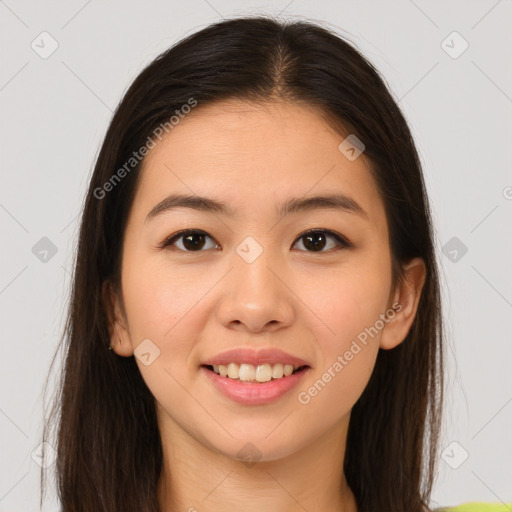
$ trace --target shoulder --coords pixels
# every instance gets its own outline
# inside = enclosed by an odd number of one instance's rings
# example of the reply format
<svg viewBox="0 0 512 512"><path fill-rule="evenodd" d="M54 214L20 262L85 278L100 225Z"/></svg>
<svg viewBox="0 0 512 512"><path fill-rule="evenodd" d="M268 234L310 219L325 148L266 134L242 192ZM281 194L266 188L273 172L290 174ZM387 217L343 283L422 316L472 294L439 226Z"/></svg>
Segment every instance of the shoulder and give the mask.
<svg viewBox="0 0 512 512"><path fill-rule="evenodd" d="M433 512L512 512L512 503L504 504L500 503L478 502L469 502L457 506L443 507L434 509Z"/></svg>

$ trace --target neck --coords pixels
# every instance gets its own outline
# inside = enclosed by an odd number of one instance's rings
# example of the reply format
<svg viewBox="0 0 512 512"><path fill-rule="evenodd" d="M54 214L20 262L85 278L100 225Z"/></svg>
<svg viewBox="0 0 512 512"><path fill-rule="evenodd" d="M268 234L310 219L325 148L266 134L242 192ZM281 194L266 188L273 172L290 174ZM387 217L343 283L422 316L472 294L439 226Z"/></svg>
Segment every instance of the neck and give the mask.
<svg viewBox="0 0 512 512"><path fill-rule="evenodd" d="M312 512L329 510L337 512L357 512L356 500L344 477L343 466L348 418L330 431L294 452L275 460L260 460L254 463L236 460L206 446L185 432L167 416L164 429L161 426L164 465L159 484L159 503L162 512L191 511L212 512L220 510L244 510L250 505L252 510L264 510L268 512Z"/></svg>

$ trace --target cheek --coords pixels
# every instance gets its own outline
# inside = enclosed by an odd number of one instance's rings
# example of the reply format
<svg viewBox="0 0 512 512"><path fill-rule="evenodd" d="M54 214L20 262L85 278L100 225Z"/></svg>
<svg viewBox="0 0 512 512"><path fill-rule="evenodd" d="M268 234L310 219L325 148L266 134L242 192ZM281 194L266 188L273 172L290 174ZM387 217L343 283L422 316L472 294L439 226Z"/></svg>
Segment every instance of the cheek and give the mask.
<svg viewBox="0 0 512 512"><path fill-rule="evenodd" d="M315 323L319 319L317 332L325 341L328 352L337 351L349 346L351 340L375 324L379 317L384 313L390 289L390 275L385 266L377 262L373 265L364 264L316 274L313 287L310 280L306 281L300 295L315 315Z"/></svg>
<svg viewBox="0 0 512 512"><path fill-rule="evenodd" d="M143 358L135 357L135 361L146 384L159 404L168 410L185 409L190 399L181 386L190 378L190 368L187 364L194 342L203 328L199 317L195 312L205 291L201 283L192 284L178 272L170 272L168 265L164 268L160 262L145 261L141 258L139 264L134 259L126 265L123 283L131 341L134 351L145 340L150 340L151 344L146 343L152 359L149 365L144 364Z"/></svg>
<svg viewBox="0 0 512 512"><path fill-rule="evenodd" d="M141 258L134 259L126 264L123 280L123 288L131 332L134 338L154 338L162 341L173 338L187 326L188 331L193 326L201 327L198 321L189 325L189 318L194 309L211 286L207 279L195 279L191 282L191 276L185 272L171 271L169 264L158 259Z"/></svg>
<svg viewBox="0 0 512 512"><path fill-rule="evenodd" d="M310 416L321 415L326 423L338 421L341 414L349 412L364 391L372 374L378 352L381 332L376 326L380 326L380 315L384 313L389 292L390 278L385 268L376 264L343 269L343 271L333 272L316 280L316 286L307 290L308 304L312 305L316 317L322 320L315 331L319 364L315 371L314 378L309 380L301 389L298 398L298 402Z"/></svg>
<svg viewBox="0 0 512 512"><path fill-rule="evenodd" d="M367 345L368 347L361 346L358 353L355 349L350 361L341 354L335 358L323 369L317 369L314 379L309 382L297 392L298 411L310 430L309 434L313 437L320 435L326 428L337 423L350 412L360 397L367 385L372 373L379 347Z"/></svg>

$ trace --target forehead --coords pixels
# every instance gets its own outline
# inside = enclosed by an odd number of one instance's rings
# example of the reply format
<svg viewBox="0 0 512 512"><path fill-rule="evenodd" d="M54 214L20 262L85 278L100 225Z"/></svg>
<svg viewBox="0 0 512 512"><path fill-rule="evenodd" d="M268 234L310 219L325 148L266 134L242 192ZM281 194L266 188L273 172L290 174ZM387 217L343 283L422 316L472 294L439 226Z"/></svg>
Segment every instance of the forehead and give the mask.
<svg viewBox="0 0 512 512"><path fill-rule="evenodd" d="M376 220L383 215L383 205L370 171L370 162L363 154L351 162L337 148L345 137L333 129L324 119L319 111L306 105L291 103L275 103L255 104L233 99L197 107L180 121L148 154L143 163L135 206L147 214L156 203L171 193L192 194L211 197L229 205L230 209L243 215L263 214L266 206L273 208L288 198L339 192L353 197Z"/></svg>

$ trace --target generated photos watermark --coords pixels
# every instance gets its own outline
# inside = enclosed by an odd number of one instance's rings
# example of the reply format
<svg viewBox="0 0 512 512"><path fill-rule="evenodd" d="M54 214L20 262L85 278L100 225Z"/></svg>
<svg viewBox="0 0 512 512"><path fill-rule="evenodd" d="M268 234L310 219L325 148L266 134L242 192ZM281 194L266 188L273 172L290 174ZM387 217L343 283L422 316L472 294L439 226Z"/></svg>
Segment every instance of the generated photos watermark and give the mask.
<svg viewBox="0 0 512 512"><path fill-rule="evenodd" d="M369 336L373 339L385 326L388 323L393 320L397 313L402 310L402 305L396 301L385 313L379 315L379 319L371 326L366 328L358 334L357 339L354 339L349 349L345 351L343 355L339 355L333 363L327 369L314 384L309 387L306 391L301 391L297 397L300 404L305 405L309 404L313 398L319 394L333 378L347 366L354 357L361 352L362 348L358 341L365 347L368 341Z"/></svg>
<svg viewBox="0 0 512 512"><path fill-rule="evenodd" d="M183 104L180 108L175 110L176 115L172 115L167 122L161 124L153 130L152 135L148 136L144 145L140 147L138 151L134 151L129 159L100 187L95 188L93 193L95 198L99 200L103 199L106 195L109 192L139 164L156 145L155 139L161 141L164 135L169 133L198 103L195 98L189 98L186 104Z"/></svg>

